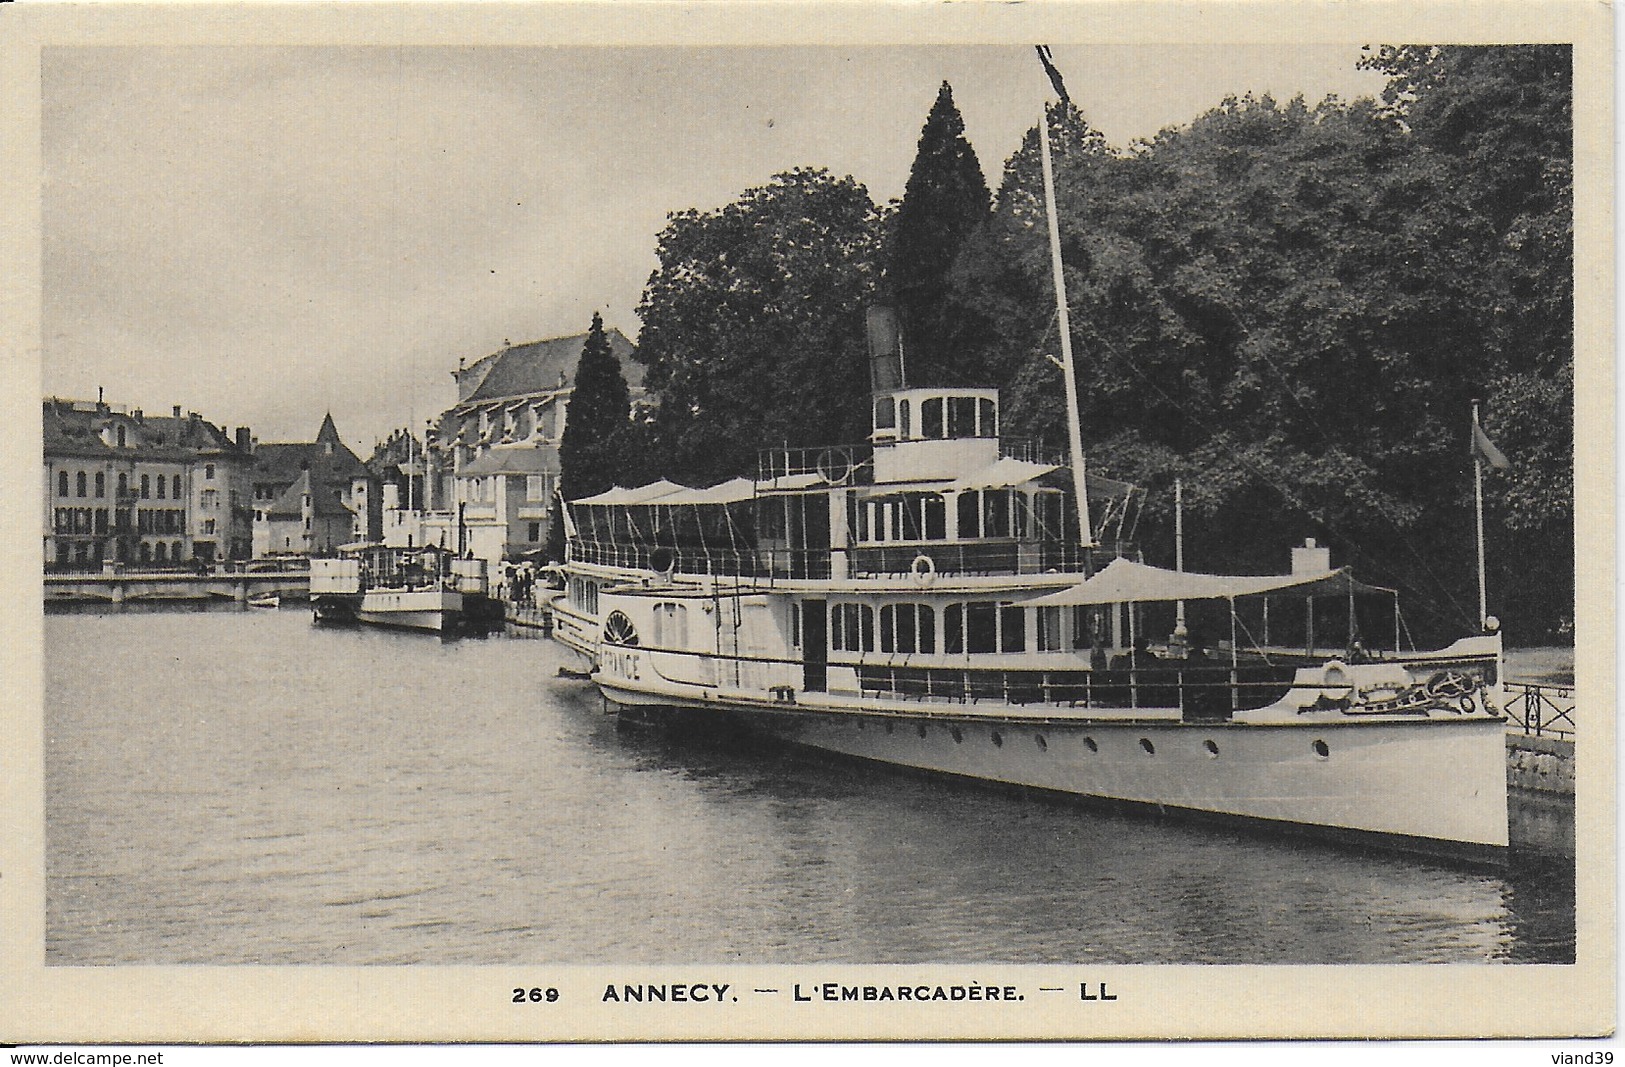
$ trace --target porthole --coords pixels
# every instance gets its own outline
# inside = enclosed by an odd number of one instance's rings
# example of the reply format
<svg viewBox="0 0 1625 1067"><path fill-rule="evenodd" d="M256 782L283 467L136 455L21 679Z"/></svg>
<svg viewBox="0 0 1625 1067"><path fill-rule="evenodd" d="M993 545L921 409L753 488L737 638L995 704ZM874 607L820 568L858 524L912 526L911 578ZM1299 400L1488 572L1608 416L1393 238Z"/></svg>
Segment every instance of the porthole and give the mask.
<svg viewBox="0 0 1625 1067"><path fill-rule="evenodd" d="M1035 734L1035 742L1041 751L1047 751L1047 741L1043 734Z"/></svg>
<svg viewBox="0 0 1625 1067"><path fill-rule="evenodd" d="M927 738L927 725L921 722L917 727L918 736L922 739Z"/></svg>
<svg viewBox="0 0 1625 1067"><path fill-rule="evenodd" d="M1001 733L995 730L991 732L990 739L995 747L1002 747L1003 743L1003 739Z"/></svg>
<svg viewBox="0 0 1625 1067"><path fill-rule="evenodd" d="M1312 748L1315 754L1318 759L1324 760L1329 758L1329 746L1323 740L1317 739L1312 744Z"/></svg>
<svg viewBox="0 0 1625 1067"><path fill-rule="evenodd" d="M1210 758L1216 758L1219 754L1219 747L1212 739L1203 741L1204 748Z"/></svg>
<svg viewBox="0 0 1625 1067"><path fill-rule="evenodd" d="M1091 737L1083 737L1083 743L1090 752L1098 752L1098 746L1095 740Z"/></svg>
<svg viewBox="0 0 1625 1067"><path fill-rule="evenodd" d="M950 733L955 743L962 743L963 739L963 735L961 729L956 726L950 728Z"/></svg>
<svg viewBox="0 0 1625 1067"><path fill-rule="evenodd" d="M1139 745L1146 754L1151 755L1155 755L1155 747L1151 740L1147 738L1140 738Z"/></svg>

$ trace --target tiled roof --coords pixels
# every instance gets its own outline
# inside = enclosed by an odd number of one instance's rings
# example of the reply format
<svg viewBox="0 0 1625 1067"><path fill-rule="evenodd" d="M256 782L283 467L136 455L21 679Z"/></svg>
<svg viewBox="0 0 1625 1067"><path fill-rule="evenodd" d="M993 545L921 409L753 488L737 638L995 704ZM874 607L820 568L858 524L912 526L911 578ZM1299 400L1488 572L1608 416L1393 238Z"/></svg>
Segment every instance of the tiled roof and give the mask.
<svg viewBox="0 0 1625 1067"><path fill-rule="evenodd" d="M492 448L470 461L456 476L469 477L503 474L537 475L547 473L558 473L560 469L557 450L552 448L524 447Z"/></svg>
<svg viewBox="0 0 1625 1067"><path fill-rule="evenodd" d="M232 457L241 455L225 431L211 423L191 414L180 417L141 415L117 411L103 405L51 398L44 401L42 411L43 450L46 455L133 459L151 461L186 461L205 454ZM101 436L103 429L125 427L127 445L123 448L105 443Z"/></svg>
<svg viewBox="0 0 1625 1067"><path fill-rule="evenodd" d="M366 466L339 438L330 414L324 418L315 441L294 443L267 443L256 446L252 478L254 482L279 484L291 482L304 470L309 470L318 483L344 482L369 476ZM329 443L332 447L331 454L327 450Z"/></svg>
<svg viewBox="0 0 1625 1067"><path fill-rule="evenodd" d="M265 509L269 518L300 517L303 513L303 496L308 492L311 497L312 514L319 517L334 516L354 517L354 513L339 500L334 497L332 487L319 482L313 488L311 471L301 471L298 478Z"/></svg>
<svg viewBox="0 0 1625 1067"><path fill-rule="evenodd" d="M461 405L521 396L573 387L573 377L588 334L581 334L510 346L457 372ZM641 387L644 367L632 358L633 346L618 329L611 328L605 331L612 353L618 359L629 386L635 389Z"/></svg>

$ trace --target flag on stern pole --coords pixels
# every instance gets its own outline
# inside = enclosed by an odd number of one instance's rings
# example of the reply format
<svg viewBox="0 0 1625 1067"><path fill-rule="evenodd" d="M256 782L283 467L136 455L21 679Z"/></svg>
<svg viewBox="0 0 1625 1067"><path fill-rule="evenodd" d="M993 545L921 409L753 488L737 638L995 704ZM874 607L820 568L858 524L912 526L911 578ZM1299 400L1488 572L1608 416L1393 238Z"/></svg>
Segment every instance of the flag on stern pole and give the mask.
<svg viewBox="0 0 1625 1067"><path fill-rule="evenodd" d="M1497 470L1508 470L1511 465L1507 458L1486 435L1475 417L1472 427L1472 453L1476 459L1480 458Z"/></svg>
<svg viewBox="0 0 1625 1067"><path fill-rule="evenodd" d="M1053 62L1050 46L1044 45L1036 45L1035 49L1054 89L1063 104L1070 105L1070 101L1060 74Z"/></svg>

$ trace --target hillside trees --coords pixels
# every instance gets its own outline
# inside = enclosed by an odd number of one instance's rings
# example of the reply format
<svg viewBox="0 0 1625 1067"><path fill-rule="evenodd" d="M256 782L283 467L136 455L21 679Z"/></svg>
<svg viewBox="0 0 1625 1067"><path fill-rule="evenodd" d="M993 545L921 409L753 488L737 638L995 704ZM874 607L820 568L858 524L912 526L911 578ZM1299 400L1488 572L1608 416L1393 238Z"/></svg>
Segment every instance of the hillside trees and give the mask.
<svg viewBox="0 0 1625 1067"><path fill-rule="evenodd" d="M643 324L637 357L647 364L646 385L661 398L651 431L657 473L687 484L709 484L728 477L755 473L758 449L783 445L810 446L860 440L868 435L867 371L863 308L872 295L878 250L876 210L862 185L819 169L796 169L712 212L689 210L672 215L658 240L659 265L650 277L638 310Z"/></svg>

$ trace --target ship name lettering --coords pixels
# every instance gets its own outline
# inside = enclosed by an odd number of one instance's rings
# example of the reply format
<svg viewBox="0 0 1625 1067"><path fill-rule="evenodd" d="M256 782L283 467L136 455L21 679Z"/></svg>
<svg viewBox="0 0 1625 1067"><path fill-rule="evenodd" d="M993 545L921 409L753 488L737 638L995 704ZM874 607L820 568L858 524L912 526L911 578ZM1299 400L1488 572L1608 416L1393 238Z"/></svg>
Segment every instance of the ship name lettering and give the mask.
<svg viewBox="0 0 1625 1067"><path fill-rule="evenodd" d="M696 983L608 984L600 1001L619 1003L720 1003L727 1001L730 984Z"/></svg>

